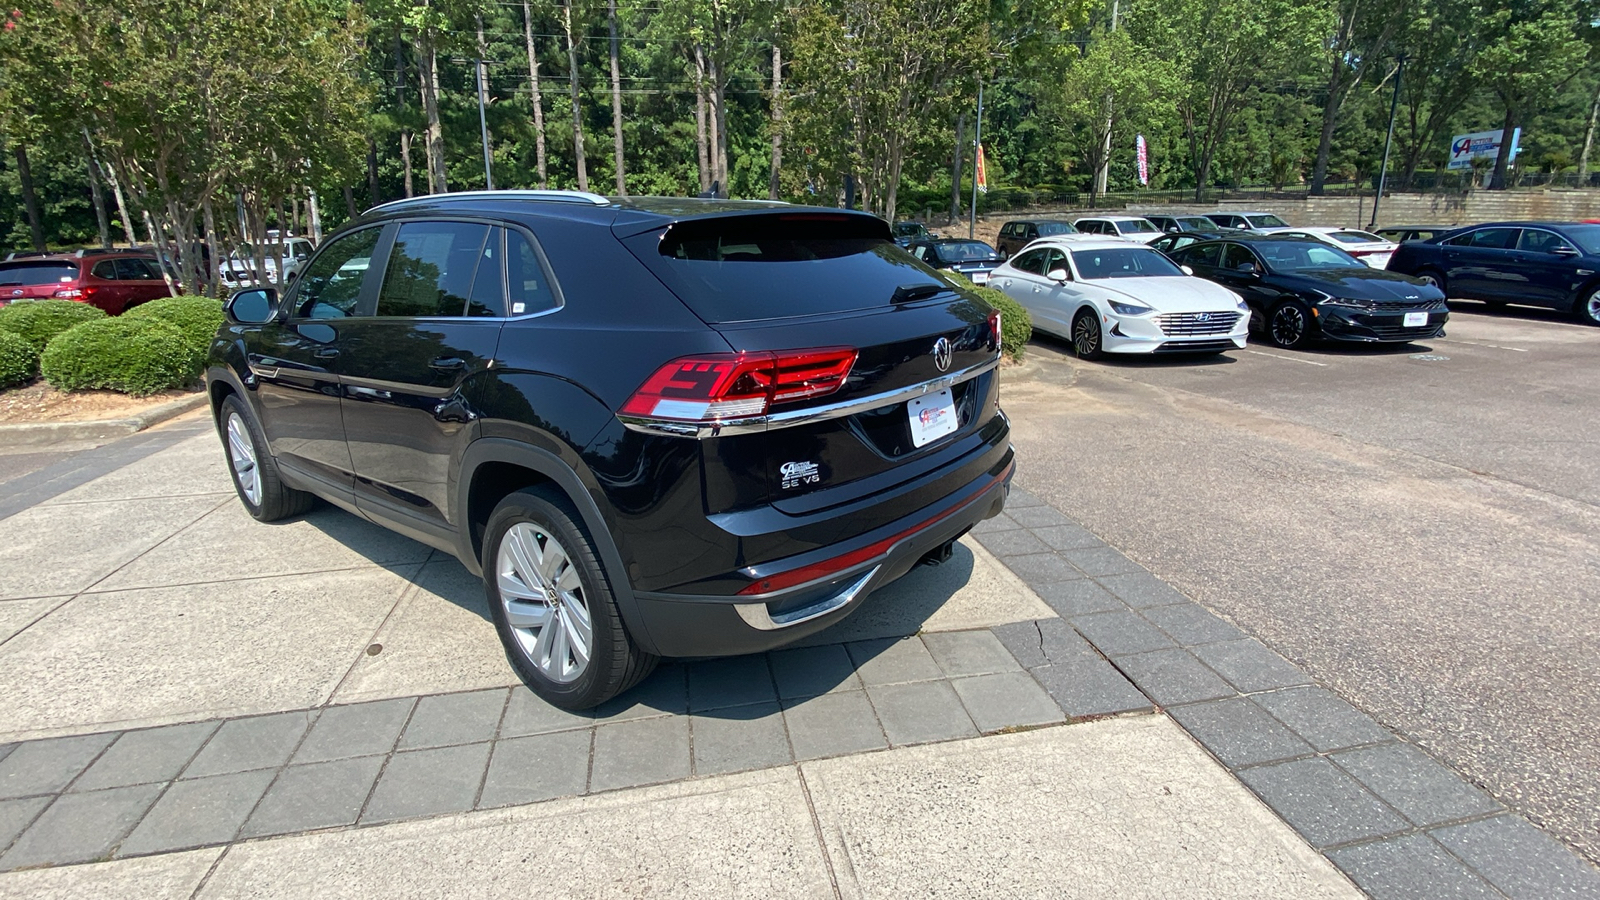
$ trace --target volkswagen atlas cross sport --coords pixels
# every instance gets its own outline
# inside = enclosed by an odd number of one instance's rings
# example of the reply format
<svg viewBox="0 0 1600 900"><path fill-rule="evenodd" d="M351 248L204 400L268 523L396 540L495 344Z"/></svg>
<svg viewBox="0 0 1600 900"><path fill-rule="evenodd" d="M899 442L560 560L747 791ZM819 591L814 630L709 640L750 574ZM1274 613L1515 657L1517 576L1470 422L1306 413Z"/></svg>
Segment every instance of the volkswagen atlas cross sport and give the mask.
<svg viewBox="0 0 1600 900"><path fill-rule="evenodd" d="M379 206L328 239L286 291L246 290L231 297L206 369L210 398L237 491L249 514L265 522L301 513L315 497L454 555L483 578L495 626L518 673L540 695L562 708L590 708L638 683L660 658L760 652L819 631L849 615L867 594L923 562L948 558L953 540L1003 508L1014 466L1007 419L998 407L999 314L895 245L888 224L867 214L763 202L605 197L574 192L504 191L436 195Z"/></svg>

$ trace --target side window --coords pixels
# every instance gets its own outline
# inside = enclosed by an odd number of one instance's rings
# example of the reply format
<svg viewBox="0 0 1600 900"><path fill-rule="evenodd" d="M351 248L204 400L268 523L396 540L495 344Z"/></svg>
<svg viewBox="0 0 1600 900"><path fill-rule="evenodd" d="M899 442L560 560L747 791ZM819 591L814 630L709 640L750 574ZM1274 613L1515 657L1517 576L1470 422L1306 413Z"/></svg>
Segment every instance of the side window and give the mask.
<svg viewBox="0 0 1600 900"><path fill-rule="evenodd" d="M1485 228L1472 233L1470 245L1475 248L1500 249L1511 249L1516 245L1519 229L1511 228Z"/></svg>
<svg viewBox="0 0 1600 900"><path fill-rule="evenodd" d="M310 254L311 248L309 243L302 241L294 241L291 246L292 257L296 260L305 260Z"/></svg>
<svg viewBox="0 0 1600 900"><path fill-rule="evenodd" d="M380 317L464 316L473 280L490 228L481 224L450 222L414 222L401 225L391 252L377 304L376 315Z"/></svg>
<svg viewBox="0 0 1600 900"><path fill-rule="evenodd" d="M91 272L92 277L109 280L116 280L118 277L116 270L116 260L108 259L96 263Z"/></svg>
<svg viewBox="0 0 1600 900"><path fill-rule="evenodd" d="M510 307L508 315L517 316L543 312L559 306L558 296L551 281L541 252L519 231L506 229L507 283Z"/></svg>
<svg viewBox="0 0 1600 900"><path fill-rule="evenodd" d="M355 315L371 256L381 233L381 227L371 227L345 235L324 246L297 282L298 291L295 304L295 315L301 318L320 319L341 318Z"/></svg>
<svg viewBox="0 0 1600 900"><path fill-rule="evenodd" d="M1046 261L1044 267L1045 274L1058 270L1066 270L1069 281L1071 277L1071 269L1068 263L1065 252L1059 249L1052 248L1047 251Z"/></svg>
<svg viewBox="0 0 1600 900"><path fill-rule="evenodd" d="M1260 265L1253 253L1243 246L1236 244L1228 244L1222 258L1222 269L1237 269L1247 264L1256 266L1259 270Z"/></svg>
<svg viewBox="0 0 1600 900"><path fill-rule="evenodd" d="M1045 254L1044 250L1040 249L1027 252L1016 258L1011 265L1022 271L1034 274L1043 274L1042 266Z"/></svg>
<svg viewBox="0 0 1600 900"><path fill-rule="evenodd" d="M1225 245L1217 243L1197 245L1186 251L1183 258L1184 263L1194 266L1199 266L1213 268L1219 267L1222 250Z"/></svg>
<svg viewBox="0 0 1600 900"><path fill-rule="evenodd" d="M1523 251L1550 254L1558 248L1568 246L1567 242L1558 235L1553 232L1537 229L1527 229L1522 232L1518 245L1518 249Z"/></svg>
<svg viewBox="0 0 1600 900"><path fill-rule="evenodd" d="M1016 233L1016 227L1014 223L1007 223L1002 226L1000 233L1000 237L1011 238Z"/></svg>
<svg viewBox="0 0 1600 900"><path fill-rule="evenodd" d="M154 266L147 260L136 258L115 259L117 276L118 280L153 280L161 277Z"/></svg>
<svg viewBox="0 0 1600 900"><path fill-rule="evenodd" d="M467 307L466 315L474 317L501 317L505 316L506 296L504 233L502 228L492 228L478 260Z"/></svg>
<svg viewBox="0 0 1600 900"><path fill-rule="evenodd" d="M1033 239L1039 237L1039 231L1036 225L1030 224L1026 226L1026 237L1029 239Z"/></svg>
<svg viewBox="0 0 1600 900"><path fill-rule="evenodd" d="M924 245L919 245L912 248L912 255L918 260L926 262L927 258L927 247Z"/></svg>

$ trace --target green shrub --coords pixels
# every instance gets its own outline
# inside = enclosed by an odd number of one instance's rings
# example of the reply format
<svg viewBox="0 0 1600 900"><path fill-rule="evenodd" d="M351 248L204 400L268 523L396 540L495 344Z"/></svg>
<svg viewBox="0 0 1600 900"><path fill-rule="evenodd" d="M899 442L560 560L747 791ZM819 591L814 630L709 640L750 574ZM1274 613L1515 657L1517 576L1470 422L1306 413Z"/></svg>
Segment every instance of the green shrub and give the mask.
<svg viewBox="0 0 1600 900"><path fill-rule="evenodd" d="M177 327L202 357L224 320L222 301L206 297L185 295L181 296L160 298L135 307L124 314L124 318L155 318Z"/></svg>
<svg viewBox="0 0 1600 900"><path fill-rule="evenodd" d="M952 272L944 272L947 276L980 297L991 306L1001 311L1002 348L1004 353L1014 359L1021 360L1025 346L1031 337L1033 328L1030 315L1024 307L998 289L975 285L963 276Z"/></svg>
<svg viewBox="0 0 1600 900"><path fill-rule="evenodd" d="M31 380L38 372L39 354L29 342L21 336L5 331L0 331L0 388L10 387Z"/></svg>
<svg viewBox="0 0 1600 900"><path fill-rule="evenodd" d="M58 336L48 344L40 360L40 371L50 384L61 390L111 389L139 397L189 385L200 373L201 361L193 346L178 328L153 316L140 318L118 317L83 323Z"/></svg>
<svg viewBox="0 0 1600 900"><path fill-rule="evenodd" d="M84 303L57 299L16 301L0 309L0 330L16 334L28 341L37 352L41 352L53 337L83 322L107 318L102 310Z"/></svg>

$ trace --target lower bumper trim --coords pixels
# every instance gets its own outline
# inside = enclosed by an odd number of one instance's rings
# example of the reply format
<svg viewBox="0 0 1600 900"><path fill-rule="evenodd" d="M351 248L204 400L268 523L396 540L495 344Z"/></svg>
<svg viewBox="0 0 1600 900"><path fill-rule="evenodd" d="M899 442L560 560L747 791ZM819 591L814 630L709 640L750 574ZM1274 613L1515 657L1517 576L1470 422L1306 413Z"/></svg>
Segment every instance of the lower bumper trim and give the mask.
<svg viewBox="0 0 1600 900"><path fill-rule="evenodd" d="M762 631L771 631L798 625L827 615L851 604L880 571L881 566L875 566L847 585L838 593L808 606L773 615L767 603L734 604L734 608L747 625Z"/></svg>

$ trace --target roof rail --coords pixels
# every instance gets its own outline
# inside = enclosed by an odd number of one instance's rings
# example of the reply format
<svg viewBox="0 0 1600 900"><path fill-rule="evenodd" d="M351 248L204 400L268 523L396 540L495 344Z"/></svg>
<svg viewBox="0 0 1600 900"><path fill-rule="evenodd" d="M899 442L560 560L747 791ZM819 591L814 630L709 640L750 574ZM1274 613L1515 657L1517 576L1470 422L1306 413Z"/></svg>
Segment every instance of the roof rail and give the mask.
<svg viewBox="0 0 1600 900"><path fill-rule="evenodd" d="M416 196L388 202L369 209L368 213L405 207L445 199L451 200L476 198L522 200L571 203L600 206L609 205L612 201L604 196L584 191L554 190L502 190L486 191L478 190Z"/></svg>

